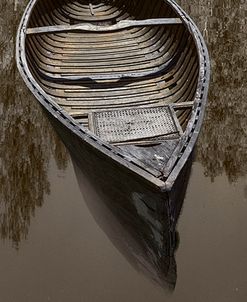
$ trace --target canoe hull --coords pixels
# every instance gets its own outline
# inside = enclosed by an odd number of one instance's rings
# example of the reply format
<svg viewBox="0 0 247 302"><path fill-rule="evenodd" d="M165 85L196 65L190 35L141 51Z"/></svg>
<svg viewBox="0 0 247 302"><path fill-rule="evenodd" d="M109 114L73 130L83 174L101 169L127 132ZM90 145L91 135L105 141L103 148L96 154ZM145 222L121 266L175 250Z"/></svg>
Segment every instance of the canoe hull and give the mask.
<svg viewBox="0 0 247 302"><path fill-rule="evenodd" d="M51 98L45 93L36 81L29 69L26 56L26 48L25 44L26 38L26 30L30 16L37 0L31 0L24 14L18 31L17 40L16 56L18 68L24 80L36 98L49 115L57 131L71 152L78 158L87 156L94 153L96 158L102 160L102 166L106 163L105 171L111 167L117 177L126 177L132 175L133 179L141 179L145 183L149 183L150 187L161 192L170 191L182 169L192 152L198 136L202 123L206 103L210 72L208 52L204 41L199 31L194 23L187 15L174 1L168 0L166 1L177 13L193 37L198 52L199 64L199 71L198 82L194 104L190 120L184 134L169 160L169 169L163 177L158 177L153 173L144 169L135 162L108 143L102 141L90 131L77 124L74 119ZM66 143L66 141L73 141L73 143ZM58 128L63 128L62 132Z"/></svg>

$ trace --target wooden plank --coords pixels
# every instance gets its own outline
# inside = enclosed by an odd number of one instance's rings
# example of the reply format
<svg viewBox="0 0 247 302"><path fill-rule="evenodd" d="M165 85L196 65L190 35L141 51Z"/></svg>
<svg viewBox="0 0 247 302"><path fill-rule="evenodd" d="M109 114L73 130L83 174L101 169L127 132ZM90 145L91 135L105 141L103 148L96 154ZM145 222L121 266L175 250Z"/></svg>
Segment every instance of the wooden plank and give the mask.
<svg viewBox="0 0 247 302"><path fill-rule="evenodd" d="M191 102L187 102L175 103L171 104L173 108L178 109L190 108L193 107L194 103L194 101L189 101Z"/></svg>
<svg viewBox="0 0 247 302"><path fill-rule="evenodd" d="M162 171L163 167L165 166L177 145L179 141L179 139L175 137L167 140L167 137L163 137L160 141L156 138L155 140L143 141L135 142L131 144L123 144L125 145L118 144L119 149L120 148L131 156L136 158L143 163L143 164L159 171ZM143 145L138 147L138 143Z"/></svg>
<svg viewBox="0 0 247 302"><path fill-rule="evenodd" d="M81 31L98 32L113 31L130 28L135 27L149 26L172 25L182 24L182 23L181 19L177 18L158 18L160 19L155 19L137 20L139 21L133 20L126 20L120 21L116 24L108 26L102 26L84 23L80 24L72 25L64 25L48 26L40 27L28 28L26 32L28 34L38 34L49 33L69 31Z"/></svg>

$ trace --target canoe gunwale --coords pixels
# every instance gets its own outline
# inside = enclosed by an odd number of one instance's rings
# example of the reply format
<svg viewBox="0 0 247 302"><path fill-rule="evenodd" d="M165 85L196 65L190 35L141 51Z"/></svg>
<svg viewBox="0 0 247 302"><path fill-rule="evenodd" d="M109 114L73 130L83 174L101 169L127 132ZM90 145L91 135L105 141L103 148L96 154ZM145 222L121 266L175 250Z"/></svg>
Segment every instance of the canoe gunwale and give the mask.
<svg viewBox="0 0 247 302"><path fill-rule="evenodd" d="M158 190L163 191L170 191L178 175L191 153L197 139L204 115L210 74L209 57L206 45L202 36L194 22L191 19L173 0L164 0L172 8L173 8L181 19L184 25L190 32L194 40L197 49L199 60L199 74L194 103L190 120L186 129L178 145L174 151L162 175L156 170L145 167L139 161L129 157L119 148L103 141L86 128L76 122L68 113L49 97L35 80L28 67L25 52L25 43L27 26L30 16L35 5L38 0L31 0L27 6L19 26L17 35L16 60L19 71L26 84L41 104L51 115L68 128L73 134L77 136L96 150L115 161L118 164L130 170L133 174L138 175Z"/></svg>
<svg viewBox="0 0 247 302"><path fill-rule="evenodd" d="M172 190L171 189L179 173L186 162L193 149L198 137L200 129L201 128L205 111L210 77L210 63L208 50L205 42L201 33L198 28L194 22L182 8L173 0L167 0L175 10L179 12L180 16L184 22L188 25L188 29L191 33L198 51L200 71L199 75L198 84L196 91L196 96L194 101L194 105L189 123L183 136L180 143L175 150L170 160L170 171L164 171L164 175L167 176L166 183L168 190Z"/></svg>

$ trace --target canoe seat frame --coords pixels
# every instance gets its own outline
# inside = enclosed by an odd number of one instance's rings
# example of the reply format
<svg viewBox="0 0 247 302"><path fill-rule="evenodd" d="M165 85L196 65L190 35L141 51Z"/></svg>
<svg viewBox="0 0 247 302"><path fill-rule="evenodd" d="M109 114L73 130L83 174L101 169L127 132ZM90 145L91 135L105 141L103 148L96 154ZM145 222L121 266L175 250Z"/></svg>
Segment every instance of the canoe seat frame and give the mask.
<svg viewBox="0 0 247 302"><path fill-rule="evenodd" d="M184 134L172 105L167 105L165 106L146 107L138 108L132 108L112 110L96 111L91 111L88 116L89 120L89 129L103 140L113 144L126 143L134 143L140 139L141 144L143 140L147 141L149 139L153 140L158 137L162 137L165 139L172 135L172 138L179 138Z"/></svg>

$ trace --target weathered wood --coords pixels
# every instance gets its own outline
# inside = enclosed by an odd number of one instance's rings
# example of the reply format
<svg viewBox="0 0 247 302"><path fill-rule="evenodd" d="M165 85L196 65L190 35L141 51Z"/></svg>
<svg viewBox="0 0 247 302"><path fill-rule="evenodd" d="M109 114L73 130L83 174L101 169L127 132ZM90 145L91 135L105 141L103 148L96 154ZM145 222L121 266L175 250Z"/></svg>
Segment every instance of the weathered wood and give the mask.
<svg viewBox="0 0 247 302"><path fill-rule="evenodd" d="M195 102L184 102L180 103L176 103L172 104L172 107L178 109L183 108L181 109L185 108L188 108L193 107L194 103Z"/></svg>
<svg viewBox="0 0 247 302"><path fill-rule="evenodd" d="M139 108L132 108L113 110L97 111L93 111L88 115L89 123L89 129L102 139L111 143L116 143L136 141L146 139L158 138L162 136L165 137L169 135L182 135L182 130L172 107L168 105L167 106L163 106Z"/></svg>
<svg viewBox="0 0 247 302"><path fill-rule="evenodd" d="M150 1L146 0L129 1L119 0L103 2L99 5L93 5L88 1L60 1L56 4L51 0L31 0L22 20L17 39L17 59L18 67L25 81L38 100L55 119L56 123L60 123L79 143L88 147L99 156L136 177L141 178L160 190L169 190L192 151L201 125L209 83L209 64L207 50L201 35L192 21L173 1L167 0ZM155 107L169 105L178 131L164 135L158 131L153 137L141 136L129 141L109 142L101 139L87 129L92 111L98 112L141 108L147 110Z"/></svg>
<svg viewBox="0 0 247 302"><path fill-rule="evenodd" d="M134 156L144 163L146 165L158 170L162 170L162 168L168 161L173 152L176 147L178 142L178 138L175 137L174 139L164 140L157 143L158 142L152 141L145 142L144 140L141 144L141 142L138 143L141 145L126 144L120 145L120 148L130 155Z"/></svg>
<svg viewBox="0 0 247 302"><path fill-rule="evenodd" d="M152 26L175 25L182 24L182 23L181 19L177 18L163 18L158 19L152 19L136 21L132 20L126 20L120 21L116 24L108 26L99 26L91 24L87 24L65 25L49 26L33 28L28 28L26 31L27 34L34 34L55 33L59 32L78 31L101 32L111 31L115 31L134 27Z"/></svg>
<svg viewBox="0 0 247 302"><path fill-rule="evenodd" d="M93 6L90 2L89 4L90 12L93 17L95 15L94 12Z"/></svg>

